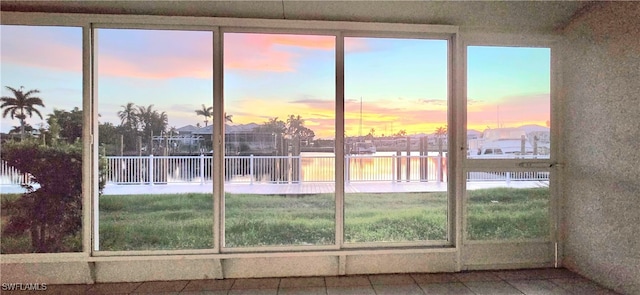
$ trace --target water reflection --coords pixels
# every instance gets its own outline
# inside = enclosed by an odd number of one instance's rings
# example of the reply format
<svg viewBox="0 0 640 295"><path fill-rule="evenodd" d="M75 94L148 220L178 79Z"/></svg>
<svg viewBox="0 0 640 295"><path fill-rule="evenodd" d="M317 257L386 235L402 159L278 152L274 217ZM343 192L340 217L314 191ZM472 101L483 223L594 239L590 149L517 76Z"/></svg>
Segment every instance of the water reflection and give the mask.
<svg viewBox="0 0 640 295"><path fill-rule="evenodd" d="M392 152L376 152L375 154L369 155L346 155L345 166L349 167L345 171L345 181L435 181L439 180L446 181L447 169L447 165L446 152L441 158L437 152L429 153L428 156L420 156L418 152L413 152L408 156L405 151L399 155ZM335 165L333 153L301 153L301 158L302 168L301 172L303 181L334 181L335 177Z"/></svg>

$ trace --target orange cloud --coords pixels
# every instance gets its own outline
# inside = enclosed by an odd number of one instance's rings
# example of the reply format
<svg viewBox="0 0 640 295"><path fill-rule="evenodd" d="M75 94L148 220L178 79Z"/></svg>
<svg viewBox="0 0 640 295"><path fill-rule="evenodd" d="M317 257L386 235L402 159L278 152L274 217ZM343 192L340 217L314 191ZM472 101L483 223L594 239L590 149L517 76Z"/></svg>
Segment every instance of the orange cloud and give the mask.
<svg viewBox="0 0 640 295"><path fill-rule="evenodd" d="M387 115L373 114L367 114L363 113L362 126L362 131L363 135L367 134L371 128L375 129L377 135L391 135L401 130L406 130L407 134L432 133L437 127L447 125L446 116L446 112L439 111L415 110L402 109L400 110L388 110ZM345 131L348 136L352 136L359 135L360 129L360 121L359 116L350 116L345 118Z"/></svg>
<svg viewBox="0 0 640 295"><path fill-rule="evenodd" d="M264 100L248 98L243 100L237 101L227 107L227 112L234 115L234 123L239 124L243 124L254 123L261 124L276 116L280 120L285 121L289 114L300 115L305 121L305 125L314 131L318 138L333 138L335 133L334 129L335 123L335 117L333 105L333 101L323 100L306 100L293 102L282 100ZM313 103L317 107L312 107L306 103Z"/></svg>
<svg viewBox="0 0 640 295"><path fill-rule="evenodd" d="M360 99L348 99L345 103L345 132L347 136L367 135L372 128L376 130L376 135L391 135L401 130L405 130L409 134L432 134L438 127L447 126L447 109L442 106L440 101L433 103L427 103L423 100L390 100L368 101L363 102L362 121L362 131L360 131ZM244 102L233 106L242 112L234 113L234 122L243 123L261 123L272 117L278 117L284 120L288 114L300 114L305 120L306 126L314 130L320 138L333 138L335 134L335 106L333 100L305 99L290 101L248 99ZM505 98L500 105L500 122L503 127L514 127L530 124L545 126L549 118L548 94ZM482 131L488 126L496 128L496 106L495 102L474 101L468 110L468 128Z"/></svg>
<svg viewBox="0 0 640 295"><path fill-rule="evenodd" d="M240 124L255 123L261 124L270 118L277 117L285 121L288 114L300 114L305 121L305 125L313 130L319 138L335 138L335 105L332 100L316 99L303 99L294 101L249 99L238 101L227 107L227 112L234 114L234 123ZM434 132L436 128L447 124L447 112L436 107L431 107L419 101L406 102L402 105L390 103L389 101L369 101L364 105L362 115L362 132L365 136L373 127L378 135L390 135L404 129L408 134L415 134L422 133L429 134ZM357 136L360 132L360 105L359 100L348 100L345 104L345 132L347 136Z"/></svg>

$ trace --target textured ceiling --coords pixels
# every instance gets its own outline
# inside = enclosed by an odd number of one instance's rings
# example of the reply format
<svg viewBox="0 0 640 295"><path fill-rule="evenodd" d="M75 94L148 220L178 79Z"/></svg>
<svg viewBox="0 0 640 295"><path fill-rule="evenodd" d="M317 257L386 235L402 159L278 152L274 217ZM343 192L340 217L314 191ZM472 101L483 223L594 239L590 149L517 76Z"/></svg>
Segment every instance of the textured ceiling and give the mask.
<svg viewBox="0 0 640 295"><path fill-rule="evenodd" d="M80 13L113 14L169 15L174 16L200 16L273 19L318 20L431 24L444 24L473 27L489 27L516 30L520 29L548 31L562 27L567 24L576 12L590 3L582 1L430 1L423 0L413 1L294 1L290 0L278 1L29 1L1 0L0 9L4 11Z"/></svg>

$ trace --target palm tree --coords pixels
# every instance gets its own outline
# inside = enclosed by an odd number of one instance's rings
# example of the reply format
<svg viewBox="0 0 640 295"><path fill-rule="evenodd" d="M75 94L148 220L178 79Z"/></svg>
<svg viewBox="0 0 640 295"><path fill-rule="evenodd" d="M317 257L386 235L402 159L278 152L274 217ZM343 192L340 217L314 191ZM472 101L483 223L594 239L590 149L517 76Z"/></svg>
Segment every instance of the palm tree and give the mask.
<svg viewBox="0 0 640 295"><path fill-rule="evenodd" d="M13 93L13 97L5 96L0 98L1 103L0 109L4 109L3 118L10 114L12 120L16 118L20 120L20 129L21 139L24 139L26 119L28 115L30 119L34 113L42 119L43 118L39 110L35 108L37 106L44 107L42 99L32 95L40 92L39 90L33 89L23 93L23 86L21 86L19 90L8 86L4 86Z"/></svg>
<svg viewBox="0 0 640 295"><path fill-rule="evenodd" d="M130 102L125 105L122 105L123 110L117 112L118 115L121 120L121 126L127 127L130 130L135 130L137 126L138 117L137 116L137 110L135 107L134 103Z"/></svg>
<svg viewBox="0 0 640 295"><path fill-rule="evenodd" d="M168 124L168 115L163 111L164 112L159 112L154 110L151 115L151 127L150 129L158 135L163 133L166 131Z"/></svg>
<svg viewBox="0 0 640 295"><path fill-rule="evenodd" d="M233 122L232 119L233 115L228 115L225 113L224 112L225 118L225 120L232 123Z"/></svg>
<svg viewBox="0 0 640 295"><path fill-rule="evenodd" d="M153 120L156 114L156 112L153 108L154 104L152 104L147 107L143 106L137 106L138 109L136 115L137 113L137 118L138 124L140 128L144 133L148 133L148 131L152 129L153 125Z"/></svg>
<svg viewBox="0 0 640 295"><path fill-rule="evenodd" d="M278 117L274 117L269 119L261 125L256 127L253 131L259 132L277 134L282 134L285 132L286 126L285 122L281 120L278 120Z"/></svg>
<svg viewBox="0 0 640 295"><path fill-rule="evenodd" d="M407 135L407 134L406 130L402 129L398 131L394 136L399 137L403 137Z"/></svg>
<svg viewBox="0 0 640 295"><path fill-rule="evenodd" d="M292 138L295 136L299 136L300 131L304 128L304 120L300 115L294 116L296 115L289 115L286 122L286 134L290 136Z"/></svg>
<svg viewBox="0 0 640 295"><path fill-rule="evenodd" d="M140 128L144 135L144 140L150 140L154 134L158 136L165 132L168 124L168 116L165 111L159 112L153 109L153 104L146 107L142 106L138 106L137 116Z"/></svg>
<svg viewBox="0 0 640 295"><path fill-rule="evenodd" d="M213 107L206 107L203 103L202 105L202 109L196 110L195 111L197 115L200 115L205 117L204 121L205 123L205 127L208 126L208 122L209 122L208 118L212 118L213 116Z"/></svg>
<svg viewBox="0 0 640 295"><path fill-rule="evenodd" d="M171 126L168 131L168 132L170 136L177 135L178 133L177 128L175 126Z"/></svg>
<svg viewBox="0 0 640 295"><path fill-rule="evenodd" d="M20 134L22 129L21 130L21 126L15 126L7 133L12 134ZM26 132L30 132L34 130L36 130L28 123L24 125L24 131Z"/></svg>
<svg viewBox="0 0 640 295"><path fill-rule="evenodd" d="M444 126L438 127L435 132L435 134L438 138L446 136L447 132L447 127L446 125Z"/></svg>
<svg viewBox="0 0 640 295"><path fill-rule="evenodd" d="M205 117L205 127L208 126L208 122L209 122L208 118L213 118L213 107L206 107L203 103L202 105L202 109L196 110L195 111L197 115L200 115ZM225 115L225 121L229 122L233 122L232 119L233 115L227 115L225 112L224 117Z"/></svg>

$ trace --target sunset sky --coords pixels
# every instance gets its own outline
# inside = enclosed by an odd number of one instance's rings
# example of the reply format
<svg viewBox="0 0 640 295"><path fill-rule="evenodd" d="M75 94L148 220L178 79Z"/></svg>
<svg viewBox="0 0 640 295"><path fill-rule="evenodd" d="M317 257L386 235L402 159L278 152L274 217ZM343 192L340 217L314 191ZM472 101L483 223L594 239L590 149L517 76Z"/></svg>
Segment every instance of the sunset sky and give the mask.
<svg viewBox="0 0 640 295"><path fill-rule="evenodd" d="M335 115L335 37L267 34L228 34L224 37L225 111L233 116L234 124L261 123L275 116L284 120L290 114L300 115L319 138L334 137ZM118 124L117 111L128 102L146 106L154 103L154 109L168 113L169 126L204 125L203 118L194 114L201 104L212 105L213 84L212 79L212 32L119 30L100 29L97 34L98 93L100 121ZM367 133L374 127L376 135L389 135L403 129L409 134L434 132L437 127L446 125L447 71L447 42L440 40L414 40L359 38L346 38L345 43L345 85L346 133L350 136ZM481 131L488 127L511 127L529 124L546 125L549 119L549 49L482 47L468 47L468 114L469 128ZM46 107L42 112L45 116L55 108L68 110L81 106L82 89L81 70L81 30L77 28L50 27L2 26L0 30L2 96L10 95L4 86L38 89ZM5 132L18 125L18 121L4 118L0 129ZM35 117L26 120L34 127L39 127L42 120ZM360 123L362 105L362 128Z"/></svg>

